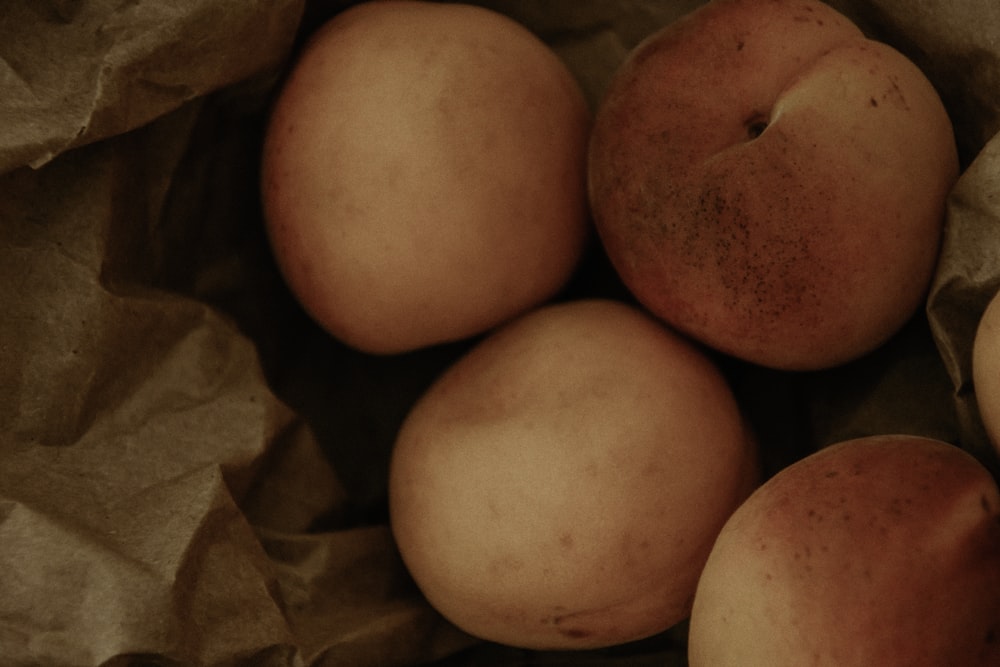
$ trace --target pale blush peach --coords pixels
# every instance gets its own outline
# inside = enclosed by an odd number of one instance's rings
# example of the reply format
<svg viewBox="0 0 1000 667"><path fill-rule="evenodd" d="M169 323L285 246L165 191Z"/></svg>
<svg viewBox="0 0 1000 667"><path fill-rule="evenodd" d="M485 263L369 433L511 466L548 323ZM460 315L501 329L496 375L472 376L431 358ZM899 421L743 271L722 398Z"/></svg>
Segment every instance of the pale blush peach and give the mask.
<svg viewBox="0 0 1000 667"><path fill-rule="evenodd" d="M658 633L686 618L700 570L722 523L759 482L755 444L726 381L704 353L638 309L612 301L586 300L541 307L495 332L449 369L423 396L402 425L392 459L389 490L391 525L405 563L430 603L457 626L479 637L515 646L564 649L610 646Z"/></svg>
<svg viewBox="0 0 1000 667"><path fill-rule="evenodd" d="M335 16L312 37L278 96L267 131L263 155L262 192L267 227L276 259L293 293L316 321L345 343L371 353L396 353L476 335L550 298L567 282L580 256L589 225L585 188L585 151L591 116L581 90L566 66L546 44L515 21L485 8L459 4L393 0L359 4Z"/></svg>

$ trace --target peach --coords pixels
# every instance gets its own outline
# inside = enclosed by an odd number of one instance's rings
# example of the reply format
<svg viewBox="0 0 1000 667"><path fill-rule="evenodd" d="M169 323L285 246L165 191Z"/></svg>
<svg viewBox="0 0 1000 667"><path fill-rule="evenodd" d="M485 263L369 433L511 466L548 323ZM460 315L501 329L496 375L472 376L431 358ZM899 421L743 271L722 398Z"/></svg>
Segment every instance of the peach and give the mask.
<svg viewBox="0 0 1000 667"><path fill-rule="evenodd" d="M1000 292L996 292L991 298L982 314L974 335L972 350L972 376L976 402L986 434L996 453L1000 455Z"/></svg>
<svg viewBox="0 0 1000 667"><path fill-rule="evenodd" d="M618 70L597 110L589 150L589 196L599 235L623 282L649 310L684 332L728 354L771 367L796 370L830 367L855 359L886 342L922 305L937 259L947 196L958 175L958 158L950 119L934 87L912 62L890 46L868 39L845 17L818 0L715 0L657 31L637 46Z"/></svg>
<svg viewBox="0 0 1000 667"><path fill-rule="evenodd" d="M277 98L265 136L261 182L265 219L275 258L292 292L311 316L339 340L368 353L393 354L469 337L483 332L547 300L558 292L574 271L590 228L586 199L585 152L591 117L583 93L567 67L545 43L517 22L491 10L464 4L392 0L354 5L321 27L298 58Z"/></svg>
<svg viewBox="0 0 1000 667"><path fill-rule="evenodd" d="M722 523L759 482L755 444L727 383L708 356L640 310L620 302L590 299L543 306L491 334L443 374L418 401L402 426L392 456L389 481L390 523L403 560L430 604L471 635L514 646L549 649L580 649L613 645L659 633L686 618L700 571Z"/></svg>
<svg viewBox="0 0 1000 667"><path fill-rule="evenodd" d="M980 462L960 447L933 439L904 435L870 436L835 444L795 462L761 485L731 517L719 535L699 582L690 620L689 655L691 667L772 667L776 666L887 667L993 666L1000 664L1000 497L995 480Z"/></svg>

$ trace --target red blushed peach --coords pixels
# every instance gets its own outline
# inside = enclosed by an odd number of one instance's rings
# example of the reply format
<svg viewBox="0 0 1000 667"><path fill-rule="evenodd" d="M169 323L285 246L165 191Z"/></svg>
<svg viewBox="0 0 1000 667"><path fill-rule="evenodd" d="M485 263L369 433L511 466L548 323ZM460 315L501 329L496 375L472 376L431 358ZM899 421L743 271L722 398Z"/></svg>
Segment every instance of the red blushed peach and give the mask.
<svg viewBox="0 0 1000 667"><path fill-rule="evenodd" d="M626 285L649 310L684 332L724 352L759 364L786 369L815 369L841 364L867 353L889 339L921 306L936 263L946 200L959 170L951 122L933 86L911 61L885 44L869 40L848 19L817 0L716 0L658 31L637 47L618 71L596 114L589 151L589 190L597 229L611 259Z"/></svg>
<svg viewBox="0 0 1000 667"><path fill-rule="evenodd" d="M970 454L951 444L919 437L892 435L857 439L830 446L787 467L765 482L731 517L719 535L698 584L690 622L689 653L691 667L765 667L803 665L830 667L940 667L946 665L982 667L1000 665L1000 493L990 472Z"/></svg>

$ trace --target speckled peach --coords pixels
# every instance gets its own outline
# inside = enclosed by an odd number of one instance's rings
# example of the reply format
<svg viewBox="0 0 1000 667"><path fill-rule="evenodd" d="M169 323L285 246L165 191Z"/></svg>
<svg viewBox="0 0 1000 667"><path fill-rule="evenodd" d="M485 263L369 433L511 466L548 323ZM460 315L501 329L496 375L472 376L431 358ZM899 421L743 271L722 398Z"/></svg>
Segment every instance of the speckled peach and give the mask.
<svg viewBox="0 0 1000 667"><path fill-rule="evenodd" d="M958 174L957 154L950 120L933 86L912 62L889 46L868 39L845 17L816 0L715 0L641 42L618 71L597 113L588 155L590 199L600 237L624 282L646 307L672 325L726 353L768 366L797 370L836 366L869 352L889 339L921 306L937 260L946 198Z"/></svg>
<svg viewBox="0 0 1000 667"><path fill-rule="evenodd" d="M763 667L786 666L841 667L940 667L944 666L983 667L1000 665L1000 493L990 472L964 449L938 440L903 435L864 437L832 445L787 467L766 482L732 515L720 534L699 581L690 622L689 655L691 667Z"/></svg>

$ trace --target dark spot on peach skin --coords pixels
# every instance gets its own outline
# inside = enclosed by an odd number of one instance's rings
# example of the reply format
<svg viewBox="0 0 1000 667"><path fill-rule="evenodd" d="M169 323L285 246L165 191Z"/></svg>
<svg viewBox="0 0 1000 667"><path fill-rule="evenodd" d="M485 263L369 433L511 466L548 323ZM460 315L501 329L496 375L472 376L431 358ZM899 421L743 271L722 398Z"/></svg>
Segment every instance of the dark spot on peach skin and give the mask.
<svg viewBox="0 0 1000 667"><path fill-rule="evenodd" d="M699 229L709 231L706 241L716 247L716 263L723 285L728 290L728 307L736 307L742 302L747 317L779 320L786 313L797 310L801 301L803 284L791 277L797 259L808 256L807 241L803 236L796 239L793 230L786 236L774 236L766 238L767 233L758 227L758 221L751 218L742 195L726 196L702 208L702 218L714 217L714 224L699 225ZM749 128L750 135L762 130Z"/></svg>
<svg viewBox="0 0 1000 667"><path fill-rule="evenodd" d="M512 556L504 556L493 561L490 565L490 572L497 576L505 576L519 572L524 568L525 564L523 560Z"/></svg>
<svg viewBox="0 0 1000 667"><path fill-rule="evenodd" d="M542 625L554 627L559 634L572 639L585 639L593 636L598 633L594 630L571 625L571 621L581 613L569 613L549 616L542 619ZM557 612L566 608L560 605L554 608Z"/></svg>
<svg viewBox="0 0 1000 667"><path fill-rule="evenodd" d="M592 631L579 628L564 628L557 624L557 630L563 635L573 639L584 639L592 636L596 633Z"/></svg>

